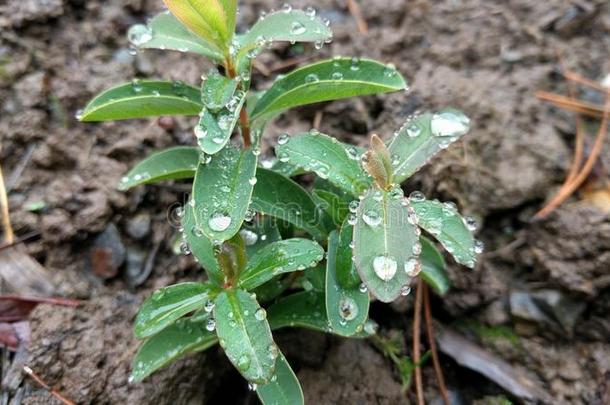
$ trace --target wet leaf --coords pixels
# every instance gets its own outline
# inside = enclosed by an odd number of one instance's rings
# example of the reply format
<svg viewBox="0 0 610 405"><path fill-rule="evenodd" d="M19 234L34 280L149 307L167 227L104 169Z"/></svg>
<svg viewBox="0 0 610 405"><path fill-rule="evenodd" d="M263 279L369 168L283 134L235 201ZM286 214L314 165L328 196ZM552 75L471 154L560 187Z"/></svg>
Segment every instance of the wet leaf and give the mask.
<svg viewBox="0 0 610 405"><path fill-rule="evenodd" d="M132 82L123 84L109 89L101 93L89 102L78 118L85 122L130 119L174 115L197 115L203 107L199 90L178 81L174 82L158 81L141 81L136 79Z"/></svg>
<svg viewBox="0 0 610 405"><path fill-rule="evenodd" d="M238 84L237 80L226 77L216 72L212 72L207 77L202 87L202 101L207 108L212 111L217 111L225 107L229 103L235 92Z"/></svg>
<svg viewBox="0 0 610 405"><path fill-rule="evenodd" d="M355 266L353 259L353 251L351 246L353 239L353 227L346 219L341 227L339 236L336 261L336 277L339 284L346 289L350 289L359 288L362 282Z"/></svg>
<svg viewBox="0 0 610 405"><path fill-rule="evenodd" d="M187 318L179 320L148 339L141 345L133 360L131 380L135 382L139 382L157 370L169 364L185 354L205 350L217 343L217 337L215 333L207 330L205 320L194 322Z"/></svg>
<svg viewBox="0 0 610 405"><path fill-rule="evenodd" d="M215 44L222 49L226 48L232 34L233 33L228 31L226 14L222 4L217 0L206 0L204 4L198 0L164 0L165 4L174 16L191 31L201 37Z"/></svg>
<svg viewBox="0 0 610 405"><path fill-rule="evenodd" d="M260 20L244 35L239 38L241 46L239 53L240 57L245 57L254 50L259 49L273 42L279 41L302 42L317 42L322 43L332 37L332 31L324 23L320 18L312 17L301 10L292 10L288 11L282 10L270 14Z"/></svg>
<svg viewBox="0 0 610 405"><path fill-rule="evenodd" d="M340 225L349 213L348 206L341 197L329 191L324 190L314 189L312 193L312 198L316 201L317 205L322 207L332 220L334 225L336 226Z"/></svg>
<svg viewBox="0 0 610 405"><path fill-rule="evenodd" d="M252 200L252 208L257 211L283 220L296 226L308 232L317 239L323 239L325 232L317 222L317 208L310 196L302 187L292 180L282 175L266 169L259 168L257 176L258 180L254 189Z"/></svg>
<svg viewBox="0 0 610 405"><path fill-rule="evenodd" d="M425 200L423 201L412 201L412 206L419 220L419 226L439 241L446 251L452 255L457 262L471 268L475 265L477 257L475 250L475 241L474 237L467 227L463 217L458 213L456 208L453 204L447 203L442 203L436 200Z"/></svg>
<svg viewBox="0 0 610 405"><path fill-rule="evenodd" d="M251 257L244 271L240 275L238 279L238 284L242 289L250 290L262 284L280 274L296 271L301 271L314 266L324 258L324 250L316 242L300 238L294 238L278 241L270 244L261 249L255 256Z"/></svg>
<svg viewBox="0 0 610 405"><path fill-rule="evenodd" d="M367 188L372 183L361 168L358 160L355 159L356 151L327 135L309 131L311 132L290 137L281 135L275 149L279 159L307 171L314 172L320 177L353 195L357 195Z"/></svg>
<svg viewBox="0 0 610 405"><path fill-rule="evenodd" d="M304 405L304 396L299 381L282 353L280 352L277 359L274 380L267 384L259 386L256 391L259 398L263 405Z"/></svg>
<svg viewBox="0 0 610 405"><path fill-rule="evenodd" d="M142 304L135 321L135 333L138 338L144 338L155 334L185 315L197 309L202 308L206 301L212 299L216 289L209 285L200 283L186 282L165 287L158 290Z"/></svg>
<svg viewBox="0 0 610 405"><path fill-rule="evenodd" d="M259 384L264 384L269 382L274 372L276 359L278 352L277 347L273 341L270 328L264 311L250 294L245 291L239 289L235 290L225 290L216 298L214 312L217 332L221 345L230 361L247 380Z"/></svg>
<svg viewBox="0 0 610 405"><path fill-rule="evenodd" d="M368 317L369 301L369 296L368 291L360 289L359 285L351 287L343 287L338 280L338 273L351 273L353 266L351 256L349 262L338 260L339 249L345 249L349 252L349 246L341 246L338 232L334 231L329 235L328 244L328 251L326 273L326 313L331 327L335 333L344 336L351 336L362 330Z"/></svg>
<svg viewBox="0 0 610 405"><path fill-rule="evenodd" d="M422 246L422 252L420 257L421 261L421 278L440 295L444 295L450 288L450 281L446 271L446 264L442 255L430 240L424 237L420 237L420 241Z"/></svg>
<svg viewBox="0 0 610 405"><path fill-rule="evenodd" d="M219 153L213 156L210 163L199 165L193 185L193 196L196 227L213 242L228 240L238 232L244 220L252 195L253 185L251 179L255 178L257 158L249 149L241 151L231 146L224 149Z"/></svg>
<svg viewBox="0 0 610 405"><path fill-rule="evenodd" d="M180 179L193 178L199 162L199 153L197 148L180 146L166 149L152 154L134 166L121 180L118 187L121 190L126 190L139 185L159 182L165 180L175 180Z"/></svg>
<svg viewBox="0 0 610 405"><path fill-rule="evenodd" d="M204 107L202 114L195 130L198 143L202 151L211 155L217 153L226 146L233 132L239 117L245 98L242 93L234 96L226 107L222 108L219 112L214 113Z"/></svg>
<svg viewBox="0 0 610 405"><path fill-rule="evenodd" d="M329 326L328 319L326 314L324 293L317 291L302 291L282 298L268 308L268 319L273 330L280 329L286 327L300 327L314 330L326 333L335 333ZM358 338L363 338L368 337L375 333L372 321L367 321L367 325L364 330L351 337Z"/></svg>
<svg viewBox="0 0 610 405"><path fill-rule="evenodd" d="M445 109L436 114L425 113L407 121L388 144L388 148L394 161L394 181L399 184L408 178L440 151L466 134L469 128L470 120L460 111L452 109Z"/></svg>
<svg viewBox="0 0 610 405"><path fill-rule="evenodd" d="M391 66L387 66L375 61L344 58L336 58L301 67L275 82L271 88L263 95L257 104L252 116L253 120L270 113L308 104L370 94L385 93L404 89L406 84L402 76Z"/></svg>
<svg viewBox="0 0 610 405"><path fill-rule="evenodd" d="M136 47L142 49L152 49L173 50L183 52L191 52L200 54L208 57L216 61L223 61L223 55L215 44L195 35L191 32L169 12L162 12L156 16L149 22L147 26L139 24L131 27L128 33L128 37L131 43Z"/></svg>
<svg viewBox="0 0 610 405"><path fill-rule="evenodd" d="M408 273L417 265L419 241L419 237L416 226L409 221L408 207L402 204L409 204L405 198L398 198L388 192L372 189L366 193L357 210L357 222L354 226L354 254L356 267L361 278L373 295L383 302L390 302L397 298L402 292L407 291L412 276Z"/></svg>
<svg viewBox="0 0 610 405"><path fill-rule="evenodd" d="M183 234L184 239L187 243L191 252L197 260L206 271L209 280L217 285L223 285L224 281L224 276L220 267L214 251L214 247L211 241L200 231L196 228L193 206L189 201L184 207L184 215L182 220Z"/></svg>

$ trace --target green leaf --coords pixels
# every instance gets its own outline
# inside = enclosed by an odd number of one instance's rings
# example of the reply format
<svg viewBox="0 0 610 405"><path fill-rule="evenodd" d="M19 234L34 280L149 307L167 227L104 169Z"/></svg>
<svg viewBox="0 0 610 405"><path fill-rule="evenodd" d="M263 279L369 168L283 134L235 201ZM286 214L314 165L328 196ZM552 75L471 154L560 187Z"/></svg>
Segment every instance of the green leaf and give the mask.
<svg viewBox="0 0 610 405"><path fill-rule="evenodd" d="M354 228L354 254L356 267L361 278L373 295L383 302L390 302L397 298L403 291L407 291L411 277L411 271L416 268L420 249L418 229L409 215L408 200L399 195L379 190L371 189L366 193L357 210L357 222Z"/></svg>
<svg viewBox="0 0 610 405"><path fill-rule="evenodd" d="M137 382L141 381L148 376L157 370L169 364L185 354L194 352L203 351L217 343L217 337L215 333L211 332L206 329L206 321L195 321L187 318L179 320L148 339L141 345L133 360L132 372L130 380Z"/></svg>
<svg viewBox="0 0 610 405"><path fill-rule="evenodd" d="M468 132L470 121L462 112L452 109L445 109L435 114L429 113L422 114L406 122L389 144L388 148L392 157L394 170L394 182L399 183L408 178L429 161L432 157Z"/></svg>
<svg viewBox="0 0 610 405"><path fill-rule="evenodd" d="M402 76L391 66L387 66L375 61L344 58L335 58L306 66L298 69L277 80L258 102L252 116L253 120L266 114L308 104L370 94L385 93L404 89L406 84Z"/></svg>
<svg viewBox="0 0 610 405"><path fill-rule="evenodd" d="M180 146L167 149L154 153L134 166L121 180L118 187L121 190L126 190L139 185L159 182L165 180L176 180L180 179L193 178L199 161L199 153L197 148Z"/></svg>
<svg viewBox="0 0 610 405"><path fill-rule="evenodd" d="M293 238L272 243L266 246L258 252L255 256L251 257L244 271L240 275L238 279L238 286L246 290L250 290L262 284L280 274L296 271L301 271L314 266L324 258L324 251L320 245L313 241L300 238Z"/></svg>
<svg viewBox="0 0 610 405"><path fill-rule="evenodd" d="M221 286L224 282L224 276L217 260L212 242L196 227L194 210L191 199L183 208L184 210L182 222L183 232L183 238L187 243L193 255L206 271L210 281L217 285Z"/></svg>
<svg viewBox="0 0 610 405"><path fill-rule="evenodd" d="M207 77L202 87L202 101L207 108L212 111L217 111L225 107L229 103L235 92L238 84L237 80L226 77L216 72L211 72Z"/></svg>
<svg viewBox="0 0 610 405"><path fill-rule="evenodd" d="M228 240L238 232L244 220L253 190L253 183L251 179L255 178L257 158L249 149L241 151L233 147L228 147L212 157L210 163L199 165L193 185L193 195L196 227L213 242Z"/></svg>
<svg viewBox="0 0 610 405"><path fill-rule="evenodd" d="M276 363L275 379L271 382L267 384L259 386L256 391L259 398L264 405L304 405L304 396L299 381L282 353L280 351Z"/></svg>
<svg viewBox="0 0 610 405"><path fill-rule="evenodd" d="M237 0L219 0L224 10L226 18L226 23L227 31L231 37L234 32L236 27L237 9Z"/></svg>
<svg viewBox="0 0 610 405"><path fill-rule="evenodd" d="M251 207L256 211L279 218L300 228L308 232L316 238L320 240L324 238L325 232L320 226L318 219L317 208L310 196L302 187L292 180L282 175L266 169L259 168L257 176L258 180L254 188Z"/></svg>
<svg viewBox="0 0 610 405"><path fill-rule="evenodd" d="M353 261L353 254L351 246L353 239L353 227L346 219L341 226L338 243L336 262L336 277L339 284L346 289L351 289L360 288L362 282Z"/></svg>
<svg viewBox="0 0 610 405"><path fill-rule="evenodd" d="M173 50L183 52L191 52L200 54L208 57L216 61L223 61L223 55L217 46L195 35L185 28L186 27L170 13L166 11L159 14L152 19L148 24L148 26L140 24L132 26L128 33L128 37L131 43L136 47L142 49L152 49Z"/></svg>
<svg viewBox="0 0 610 405"><path fill-rule="evenodd" d="M315 172L320 177L327 180L336 186L353 195L357 195L370 186L371 182L360 166L359 161L354 159L357 155L357 150L341 143L335 139L316 131L291 137L283 134L279 139L275 149L279 160L309 171Z"/></svg>
<svg viewBox="0 0 610 405"><path fill-rule="evenodd" d="M251 291L256 294L257 300L261 303L265 303L269 302L273 300L279 296L291 286L292 280L287 277L278 276L255 288Z"/></svg>
<svg viewBox="0 0 610 405"><path fill-rule="evenodd" d="M195 129L195 132L199 146L206 153L211 155L217 153L225 147L229 140L233 132L240 114L241 109L246 99L242 93L236 94L229 102L226 107L215 113L214 113L204 107L199 121Z"/></svg>
<svg viewBox="0 0 610 405"><path fill-rule="evenodd" d="M448 276L446 273L446 264L443 257L430 240L424 237L420 237L420 241L422 246L422 252L420 257L421 261L421 276L425 282L429 285L440 295L444 295L450 288L450 281Z"/></svg>
<svg viewBox="0 0 610 405"><path fill-rule="evenodd" d="M434 237L454 258L459 263L471 268L475 265L477 257L474 237L466 225L463 217L458 213L454 204L450 203L442 203L437 200L432 200L414 201L411 198L411 203L418 219L418 225Z"/></svg>
<svg viewBox="0 0 610 405"><path fill-rule="evenodd" d="M324 293L316 291L302 291L282 298L268 308L267 312L270 325L273 330L280 329L286 327L300 327L314 330L326 333L336 333L333 329L329 327L329 322L326 314ZM363 338L371 336L375 333L374 321L368 320L362 331L350 337L357 338Z"/></svg>
<svg viewBox="0 0 610 405"><path fill-rule="evenodd" d="M197 115L203 107L200 97L200 90L178 81L174 82L158 81L143 81L136 79L132 82L122 84L104 91L89 102L78 118L85 122L115 120L173 115Z"/></svg>
<svg viewBox="0 0 610 405"><path fill-rule="evenodd" d="M368 291L361 291L359 285L351 288L345 288L338 282L338 273L347 273L351 272L353 266L352 262L338 261L338 256L339 248L350 251L349 246L340 246L339 234L336 230L329 235L328 246L328 251L326 277L326 313L331 327L335 333L344 336L352 336L363 329L368 316L369 302L369 296Z"/></svg>
<svg viewBox="0 0 610 405"><path fill-rule="evenodd" d="M239 55L242 57L250 52L253 57L252 50L257 50L273 42L279 41L300 42L317 42L322 43L332 38L332 32L328 26L319 18L309 15L301 10L292 10L288 11L282 10L270 14L260 20L245 34L238 39L241 45Z"/></svg>
<svg viewBox="0 0 610 405"><path fill-rule="evenodd" d="M135 321L135 333L138 338L144 338L155 334L185 315L193 311L202 307L206 301L210 299L213 294L214 290L212 286L200 283L186 282L165 287L158 290L148 299L142 305Z"/></svg>
<svg viewBox="0 0 610 405"><path fill-rule="evenodd" d="M312 192L312 197L318 206L322 207L332 220L334 225L340 225L349 213L348 205L338 196L330 191L314 189Z"/></svg>
<svg viewBox="0 0 610 405"><path fill-rule="evenodd" d="M231 362L247 380L259 384L267 384L274 373L276 358L279 351L273 341L270 328L265 317L265 311L250 294L245 291L237 289L238 290L226 290L219 294L215 302L214 314L216 321L216 329L221 345L224 349L225 353Z"/></svg>
<svg viewBox="0 0 610 405"><path fill-rule="evenodd" d="M313 268L307 269L304 272L304 276L301 280L301 283L304 289L307 291L313 290L319 292L324 293L325 289L326 279L326 268L325 263L322 263L317 266Z"/></svg>
<svg viewBox="0 0 610 405"><path fill-rule="evenodd" d="M222 49L226 48L230 38L227 28L227 19L222 4L217 0L207 0L203 2L199 0L164 0L164 2L175 17L191 31L201 37L215 44Z"/></svg>

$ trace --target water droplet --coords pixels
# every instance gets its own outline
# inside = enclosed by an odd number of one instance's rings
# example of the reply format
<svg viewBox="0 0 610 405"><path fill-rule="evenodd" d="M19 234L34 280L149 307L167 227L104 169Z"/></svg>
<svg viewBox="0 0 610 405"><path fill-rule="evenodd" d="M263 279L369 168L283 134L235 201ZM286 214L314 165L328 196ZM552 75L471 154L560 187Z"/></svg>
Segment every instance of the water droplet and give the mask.
<svg viewBox="0 0 610 405"><path fill-rule="evenodd" d="M412 247L412 253L417 256L421 255L422 247L421 243L417 242L415 242Z"/></svg>
<svg viewBox="0 0 610 405"><path fill-rule="evenodd" d="M195 126L194 131L195 136L199 139L201 139L207 136L208 132L206 128L200 123Z"/></svg>
<svg viewBox="0 0 610 405"><path fill-rule="evenodd" d="M280 145L284 145L288 143L290 139L290 136L286 133L282 133L278 138L277 143Z"/></svg>
<svg viewBox="0 0 610 405"><path fill-rule="evenodd" d="M238 359L237 362L237 368L242 371L246 371L249 369L251 362L250 356L246 354L242 354Z"/></svg>
<svg viewBox="0 0 610 405"><path fill-rule="evenodd" d="M283 12L288 13L292 11L292 7L291 5L286 3L282 6L282 10Z"/></svg>
<svg viewBox="0 0 610 405"><path fill-rule="evenodd" d="M215 306L215 305L214 301L210 300L207 300L204 305L204 308L205 312L209 313L212 312Z"/></svg>
<svg viewBox="0 0 610 405"><path fill-rule="evenodd" d="M397 268L397 261L390 256L386 255L381 255L383 256L378 256L373 259L373 269L376 275L381 279L385 281L391 280L394 276L396 272Z"/></svg>
<svg viewBox="0 0 610 405"><path fill-rule="evenodd" d="M359 291L362 293L367 293L368 291L368 287L365 285L367 284L361 283L359 287Z"/></svg>
<svg viewBox="0 0 610 405"><path fill-rule="evenodd" d="M308 74L305 79L305 82L308 83L318 82L319 81L319 77L316 74L312 73L310 74Z"/></svg>
<svg viewBox="0 0 610 405"><path fill-rule="evenodd" d="M348 146L350 147L346 148L346 152L349 158L353 160L358 160L359 158L359 154L357 148L353 146Z"/></svg>
<svg viewBox="0 0 610 405"><path fill-rule="evenodd" d="M269 358L273 360L274 360L278 357L279 353L279 349L278 348L275 344L271 344L268 349Z"/></svg>
<svg viewBox="0 0 610 405"><path fill-rule="evenodd" d="M351 213L348 217L348 223L353 226L354 224L355 226L357 222L357 218L355 214Z"/></svg>
<svg viewBox="0 0 610 405"><path fill-rule="evenodd" d="M404 269L407 274L411 277L414 277L418 275L421 267L419 263L416 259L410 259L404 262Z"/></svg>
<svg viewBox="0 0 610 405"><path fill-rule="evenodd" d="M352 298L348 297L342 297L339 303L339 313L340 317L346 321L350 321L356 318L358 314L358 307L356 303Z"/></svg>
<svg viewBox="0 0 610 405"><path fill-rule="evenodd" d="M313 128L309 130L309 134L313 136L315 136L320 135L320 131L318 129L314 128Z"/></svg>
<svg viewBox="0 0 610 405"><path fill-rule="evenodd" d="M480 240L475 240L474 245L474 253L479 254L483 253L484 249L484 243Z"/></svg>
<svg viewBox="0 0 610 405"><path fill-rule="evenodd" d="M141 46L148 42L152 39L152 32L146 25L138 24L131 27L128 32L128 39L130 43L136 47Z"/></svg>
<svg viewBox="0 0 610 405"><path fill-rule="evenodd" d="M131 85L133 92L138 93L140 93L143 89L140 79L133 79L131 83Z"/></svg>
<svg viewBox="0 0 610 405"><path fill-rule="evenodd" d="M409 196L409 200L413 202L422 202L426 200L426 198L424 194L420 191L413 191Z"/></svg>
<svg viewBox="0 0 610 405"><path fill-rule="evenodd" d="M408 136L412 138L418 137L421 133L422 132L421 129L417 123L411 123L413 124L409 124L406 130Z"/></svg>
<svg viewBox="0 0 610 405"><path fill-rule="evenodd" d="M467 133L470 127L470 119L460 112L454 111L442 111L444 112L437 113L432 116L431 123L431 131L434 136L443 137L458 137Z"/></svg>
<svg viewBox="0 0 610 405"><path fill-rule="evenodd" d="M300 35L305 33L306 32L306 28L301 22L295 21L294 21L291 26L291 28L290 33L293 35Z"/></svg>
<svg viewBox="0 0 610 405"><path fill-rule="evenodd" d="M212 230L217 232L221 232L227 229L230 225L232 221L231 217L225 214L220 212L215 212L210 218L208 224Z"/></svg>
<svg viewBox="0 0 610 405"><path fill-rule="evenodd" d="M384 70L384 75L387 77L393 77L397 75L396 67L394 64L390 63L388 64L387 64L385 69Z"/></svg>
<svg viewBox="0 0 610 405"><path fill-rule="evenodd" d="M407 296L411 291L411 290L410 286L406 285L405 285L401 287L400 294L403 296Z"/></svg>
<svg viewBox="0 0 610 405"><path fill-rule="evenodd" d="M244 220L247 222L251 222L254 218L256 214L257 213L253 210L249 208L248 208L244 216Z"/></svg>
<svg viewBox="0 0 610 405"><path fill-rule="evenodd" d="M339 72L334 72L333 74L332 72L331 78L334 80L342 80L343 78L343 73Z"/></svg>
<svg viewBox="0 0 610 405"><path fill-rule="evenodd" d="M211 318L207 320L206 325L206 330L210 331L211 332L215 330L216 326L216 321L212 318Z"/></svg>
<svg viewBox="0 0 610 405"><path fill-rule="evenodd" d="M278 159L280 162L284 162L284 163L289 161L289 157L287 153L284 151L282 151L278 153Z"/></svg>
<svg viewBox="0 0 610 405"><path fill-rule="evenodd" d="M262 308L258 308L255 312L255 314L254 315L257 320L261 321L265 319L266 319L267 315L266 310Z"/></svg>
<svg viewBox="0 0 610 405"><path fill-rule="evenodd" d="M314 42L314 46L316 50L320 50L324 45L324 41L320 40L318 40Z"/></svg>
<svg viewBox="0 0 610 405"><path fill-rule="evenodd" d="M309 19L314 19L316 15L316 10L312 7L308 7L305 10L305 14L309 17L311 18Z"/></svg>
<svg viewBox="0 0 610 405"><path fill-rule="evenodd" d="M253 177L248 180L249 184L253 186L257 183L257 178L255 177Z"/></svg>
<svg viewBox="0 0 610 405"><path fill-rule="evenodd" d="M371 209L371 210L366 211L362 216L362 218L366 224L372 227L376 227L377 226L381 223L382 219L380 215L377 211Z"/></svg>
<svg viewBox="0 0 610 405"><path fill-rule="evenodd" d="M192 252L191 251L187 242L183 240L180 244L180 250L183 255L188 255Z"/></svg>
<svg viewBox="0 0 610 405"><path fill-rule="evenodd" d="M82 119L84 112L84 110L82 109L80 109L76 111L75 115L75 119L80 121Z"/></svg>
<svg viewBox="0 0 610 405"><path fill-rule="evenodd" d="M378 329L378 324L374 321L370 319L368 319L364 325L364 330L366 334L372 335L376 333Z"/></svg>
<svg viewBox="0 0 610 405"><path fill-rule="evenodd" d="M258 240L258 234L255 232L247 229L243 229L239 231L239 233L243 240L246 245L247 246L251 246L255 244Z"/></svg>
<svg viewBox="0 0 610 405"><path fill-rule="evenodd" d="M468 230L472 232L474 232L477 228L477 223L476 219L470 216L466 216L468 217L464 217L464 223Z"/></svg>
<svg viewBox="0 0 610 405"><path fill-rule="evenodd" d="M255 383L250 383L252 382L248 383L248 389L251 391L256 391L257 389L257 384Z"/></svg>
<svg viewBox="0 0 610 405"><path fill-rule="evenodd" d="M351 61L350 69L353 71L358 71L360 68L360 59L357 57L353 57L351 60Z"/></svg>
<svg viewBox="0 0 610 405"><path fill-rule="evenodd" d="M357 200L351 200L348 206L350 212L355 214L359 206L359 201Z"/></svg>

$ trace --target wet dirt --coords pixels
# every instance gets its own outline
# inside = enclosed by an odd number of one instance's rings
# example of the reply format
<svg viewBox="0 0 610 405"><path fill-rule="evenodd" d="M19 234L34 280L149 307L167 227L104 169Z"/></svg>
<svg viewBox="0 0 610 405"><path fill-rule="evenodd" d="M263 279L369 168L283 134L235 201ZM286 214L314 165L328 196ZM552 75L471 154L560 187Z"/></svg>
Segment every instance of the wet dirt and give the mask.
<svg viewBox="0 0 610 405"><path fill-rule="evenodd" d="M281 132L309 129L317 111L322 111L321 131L363 146L372 132L387 138L414 112L451 106L462 109L472 118L473 130L462 142L452 146L406 183L406 191L421 190L428 196L455 201L462 212L479 218L479 236L486 244L486 252L474 272L449 262L453 287L446 297L433 299L433 313L440 322L456 327L487 350L535 375L554 403L603 404L610 396L610 324L606 316L610 307L610 216L576 196L545 221L531 222L532 214L556 191L569 167L575 129L575 117L536 100L535 90L566 93L556 54L561 53L567 67L597 81L610 74L610 8L604 0L495 1L467 0L426 1L368 0L362 10L371 31L360 36L343 0L314 2L322 16L330 19L336 35L333 43L316 52L312 46L312 60L336 55L368 57L395 64L410 82L411 92L348 100L294 110L270 126L268 147ZM32 336L27 363L68 397L80 403L215 403L228 391L235 402L255 403L254 397L218 352L186 358L141 384L128 385L129 361L137 346L130 327L139 302L155 288L200 275L192 259L172 254L171 206L183 200L185 188L178 185L153 186L122 193L115 186L126 169L151 151L178 144L192 144L191 120L179 118L164 122L141 120L86 125L75 122L74 114L90 97L113 84L139 77L159 77L199 84L199 76L211 66L193 55L152 51L129 55L125 33L130 24L142 22L162 8L161 1L27 0L0 4L0 161L10 188L11 219L17 235L39 230L41 237L26 244L28 252L47 269L59 295L88 300L86 305L77 309L40 306L31 317ZM289 331L277 336L302 381L307 403L406 404L395 368L368 342L346 342L316 334L305 340ZM452 395L464 403L484 403L489 396L510 394L443 355L441 359ZM100 277L90 263L92 245L111 223L117 228L126 256L117 276ZM404 332L403 344L410 345L411 297L390 308L372 305L383 334ZM280 1L257 0L241 6L240 26L254 22L260 11L282 6ZM146 256L160 243L150 278L140 287L135 281ZM259 60L268 66L296 55L291 47L281 46ZM585 303L570 329L559 314L569 311L564 302ZM440 401L432 373L427 367L424 374L428 402ZM45 393L30 385L24 403L51 403ZM610 143L606 142L598 171L606 181L610 164ZM518 293L534 294L537 307L519 306ZM583 91L582 97L601 104L600 94ZM255 85L265 87L271 80L257 73ZM315 4L297 0L295 7Z"/></svg>

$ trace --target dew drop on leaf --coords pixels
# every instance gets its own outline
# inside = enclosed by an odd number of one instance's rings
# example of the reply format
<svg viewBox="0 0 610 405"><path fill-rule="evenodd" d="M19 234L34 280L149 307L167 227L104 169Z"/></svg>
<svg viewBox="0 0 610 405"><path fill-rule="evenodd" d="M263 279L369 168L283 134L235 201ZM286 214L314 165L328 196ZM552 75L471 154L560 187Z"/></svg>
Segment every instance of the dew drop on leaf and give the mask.
<svg viewBox="0 0 610 405"><path fill-rule="evenodd" d="M206 330L210 331L211 332L215 330L216 326L216 321L213 319L211 318L207 320L206 325Z"/></svg>
<svg viewBox="0 0 610 405"><path fill-rule="evenodd" d="M263 308L258 308L255 312L254 316L256 317L254 318L260 321L263 321L267 316L266 310Z"/></svg>
<svg viewBox="0 0 610 405"><path fill-rule="evenodd" d="M316 74L312 73L310 74L308 74L305 79L306 83L312 83L317 82L319 81L319 77Z"/></svg>
<svg viewBox="0 0 610 405"><path fill-rule="evenodd" d="M225 214L220 212L215 212L210 218L208 224L212 230L217 232L221 232L225 230L230 226L231 222L231 217Z"/></svg>
<svg viewBox="0 0 610 405"><path fill-rule="evenodd" d="M422 202L426 200L426 198L424 194L420 191L413 191L409 196L409 200L413 202Z"/></svg>
<svg viewBox="0 0 610 405"><path fill-rule="evenodd" d="M128 39L130 43L137 47L143 45L148 42L152 39L152 32L147 26L140 24L131 27L128 32Z"/></svg>
<svg viewBox="0 0 610 405"><path fill-rule="evenodd" d="M431 121L431 131L434 136L443 137L458 137L467 133L470 127L470 119L460 112L454 111L444 111L433 115Z"/></svg>
<svg viewBox="0 0 610 405"><path fill-rule="evenodd" d="M277 143L280 145L284 145L288 143L290 139L290 136L286 133L282 133L278 138Z"/></svg>
<svg viewBox="0 0 610 405"><path fill-rule="evenodd" d="M306 32L306 28L301 22L295 21L294 21L291 26L291 28L290 33L293 35L300 35L305 33Z"/></svg>
<svg viewBox="0 0 610 405"><path fill-rule="evenodd" d="M339 313L340 317L346 321L350 321L356 318L358 314L358 307L356 303L352 298L348 297L342 297L339 303Z"/></svg>
<svg viewBox="0 0 610 405"><path fill-rule="evenodd" d="M376 275L381 279L385 281L391 280L394 276L396 272L397 268L397 263L395 259L390 256L382 255L383 256L378 256L373 259L373 269Z"/></svg>
<svg viewBox="0 0 610 405"><path fill-rule="evenodd" d="M372 227L376 227L380 224L382 219L381 218L380 213L374 210L369 210L364 213L363 212L362 218L366 224Z"/></svg>
<svg viewBox="0 0 610 405"><path fill-rule="evenodd" d="M246 354L242 354L238 359L237 364L238 369L242 371L246 371L249 369L251 362L250 356Z"/></svg>

